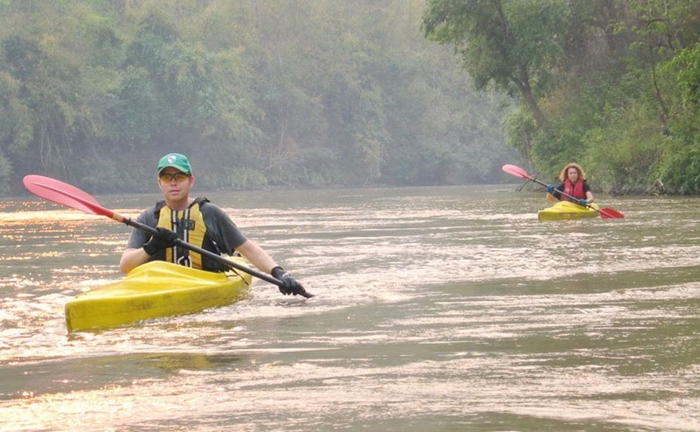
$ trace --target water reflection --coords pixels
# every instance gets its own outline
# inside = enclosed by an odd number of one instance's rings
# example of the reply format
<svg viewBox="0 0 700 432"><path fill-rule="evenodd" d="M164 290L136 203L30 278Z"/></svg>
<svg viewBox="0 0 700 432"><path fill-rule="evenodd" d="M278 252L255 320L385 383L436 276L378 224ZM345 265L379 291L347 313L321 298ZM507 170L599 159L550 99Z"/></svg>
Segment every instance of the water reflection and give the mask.
<svg viewBox="0 0 700 432"><path fill-rule="evenodd" d="M248 298L231 306L94 333L66 334L62 307L73 295L120 277L115 266L130 229L108 219L20 201L0 203L0 280L0 420L11 424L8 430L124 429L141 430L391 430L414 431L471 430L584 430L589 431L700 430L698 379L700 272L696 264L700 244L695 226L696 200L684 198L599 199L626 214L626 220L594 220L539 224L535 212L545 205L540 194L514 192L513 186L335 191L267 191L207 194L227 211L249 236L262 244L318 296L310 301L280 296L275 287L258 280ZM100 197L100 201L122 214L135 215L157 197L137 197Z"/></svg>

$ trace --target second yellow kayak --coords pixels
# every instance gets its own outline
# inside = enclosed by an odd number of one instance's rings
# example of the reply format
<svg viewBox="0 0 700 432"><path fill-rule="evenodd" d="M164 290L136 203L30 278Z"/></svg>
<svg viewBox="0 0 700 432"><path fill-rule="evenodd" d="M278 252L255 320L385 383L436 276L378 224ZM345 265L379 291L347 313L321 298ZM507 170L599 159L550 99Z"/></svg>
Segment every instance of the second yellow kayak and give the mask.
<svg viewBox="0 0 700 432"><path fill-rule="evenodd" d="M560 201L552 206L538 212L538 220L541 222L547 221L568 220L572 220L598 217L598 211L567 201ZM597 205L593 203L590 205L595 208Z"/></svg>

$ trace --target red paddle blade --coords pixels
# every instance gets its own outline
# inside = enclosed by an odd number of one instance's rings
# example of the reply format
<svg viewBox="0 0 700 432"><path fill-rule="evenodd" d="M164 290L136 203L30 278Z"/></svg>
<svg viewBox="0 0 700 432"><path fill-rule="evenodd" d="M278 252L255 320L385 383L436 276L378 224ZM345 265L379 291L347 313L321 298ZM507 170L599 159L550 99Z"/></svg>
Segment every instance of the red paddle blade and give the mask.
<svg viewBox="0 0 700 432"><path fill-rule="evenodd" d="M112 212L102 207L95 198L74 186L51 178L38 175L28 175L23 178L23 183L28 190L33 194L52 202L91 214L102 215L112 217Z"/></svg>
<svg viewBox="0 0 700 432"><path fill-rule="evenodd" d="M601 218L608 219L606 218L622 219L625 217L623 214L618 211L611 208L603 208L599 210L599 211Z"/></svg>
<svg viewBox="0 0 700 432"><path fill-rule="evenodd" d="M517 166L510 164L506 164L502 166L502 170L507 173L520 178L528 180L532 180L532 177L523 169Z"/></svg>

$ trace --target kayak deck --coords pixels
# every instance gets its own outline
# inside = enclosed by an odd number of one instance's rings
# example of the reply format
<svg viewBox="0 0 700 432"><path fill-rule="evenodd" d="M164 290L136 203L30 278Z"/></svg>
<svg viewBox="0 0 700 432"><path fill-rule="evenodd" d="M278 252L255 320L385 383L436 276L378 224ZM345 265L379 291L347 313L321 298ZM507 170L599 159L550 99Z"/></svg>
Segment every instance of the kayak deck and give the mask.
<svg viewBox="0 0 700 432"><path fill-rule="evenodd" d="M560 201L552 206L538 212L538 218L539 222L565 220L573 220L589 218L593 218L598 216L598 211L567 201ZM590 206L595 208L597 205L593 202Z"/></svg>
<svg viewBox="0 0 700 432"><path fill-rule="evenodd" d="M114 327L148 319L200 312L205 309L229 304L243 297L252 281L252 277L244 273L230 275L199 270L163 261L151 261L136 268L120 281L108 284L82 294L71 300L65 305L66 325L69 332L83 330ZM242 258L233 258L242 262Z"/></svg>

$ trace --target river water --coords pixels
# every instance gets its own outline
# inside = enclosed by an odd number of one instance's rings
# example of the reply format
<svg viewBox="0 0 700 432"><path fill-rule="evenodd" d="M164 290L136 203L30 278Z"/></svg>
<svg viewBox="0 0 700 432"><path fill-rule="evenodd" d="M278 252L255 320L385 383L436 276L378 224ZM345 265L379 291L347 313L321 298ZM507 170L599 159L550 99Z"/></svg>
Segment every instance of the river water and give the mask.
<svg viewBox="0 0 700 432"><path fill-rule="evenodd" d="M206 196L226 210L249 237L254 238L317 297L309 300L282 296L273 285L257 280L247 298L232 305L185 316L154 320L111 330L67 334L62 311L67 299L119 277L117 263L131 229L107 218L85 214L28 197L0 201L0 429L4 431L224 431L700 431L700 272L699 199L676 197L598 197L602 205L625 213L627 218L537 223L536 211L546 205L542 193L518 190L519 185L462 187L210 193ZM104 207L132 217L158 197L154 195L96 197Z"/></svg>

